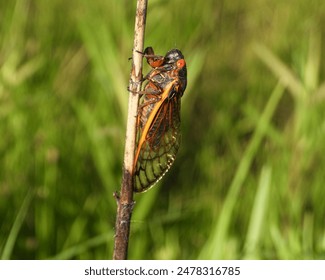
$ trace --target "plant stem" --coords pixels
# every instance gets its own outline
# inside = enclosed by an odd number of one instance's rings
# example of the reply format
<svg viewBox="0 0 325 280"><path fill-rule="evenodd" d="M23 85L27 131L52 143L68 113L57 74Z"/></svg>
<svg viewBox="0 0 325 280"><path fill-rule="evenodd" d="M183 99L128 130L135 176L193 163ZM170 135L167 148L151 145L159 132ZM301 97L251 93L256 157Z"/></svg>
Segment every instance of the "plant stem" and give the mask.
<svg viewBox="0 0 325 280"><path fill-rule="evenodd" d="M138 52L143 50L144 42L144 36L146 20L147 4L148 0L137 0L137 4L134 35L134 41L132 59L132 68L130 76L129 87L130 92L129 99L127 126L125 145L124 162L120 195L115 193L115 197L117 202L117 214L115 226L115 238L113 258L115 260L123 260L127 259L131 217L134 204L133 197L133 172L134 156L136 132L136 119L138 108L139 95L137 93L141 90L142 72L142 54Z"/></svg>

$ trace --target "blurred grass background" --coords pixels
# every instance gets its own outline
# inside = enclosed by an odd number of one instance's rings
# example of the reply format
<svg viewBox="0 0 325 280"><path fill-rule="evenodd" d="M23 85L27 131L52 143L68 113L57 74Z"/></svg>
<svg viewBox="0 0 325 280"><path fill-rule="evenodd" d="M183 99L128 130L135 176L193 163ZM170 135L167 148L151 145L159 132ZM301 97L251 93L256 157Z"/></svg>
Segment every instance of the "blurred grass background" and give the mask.
<svg viewBox="0 0 325 280"><path fill-rule="evenodd" d="M325 80L324 51L325 25L325 2L321 0L267 0L227 1L149 0L145 46L153 46L157 54L165 54L167 50L177 47L184 53L188 67L188 87L182 101L182 145L174 166L157 187L144 194L137 195L132 223L129 259L325 259L325 253ZM127 87L131 65L128 60L132 51L135 7L135 0L95 0L72 1L54 0L0 0L0 255L2 259L110 259L112 255L116 204L112 195L120 186L128 96Z"/></svg>

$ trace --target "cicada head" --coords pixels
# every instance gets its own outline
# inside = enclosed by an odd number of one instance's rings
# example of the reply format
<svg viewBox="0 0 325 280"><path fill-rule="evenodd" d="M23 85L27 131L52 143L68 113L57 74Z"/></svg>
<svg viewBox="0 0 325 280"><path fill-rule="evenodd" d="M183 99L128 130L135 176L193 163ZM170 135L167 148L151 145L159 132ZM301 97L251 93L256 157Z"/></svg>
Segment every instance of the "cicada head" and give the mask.
<svg viewBox="0 0 325 280"><path fill-rule="evenodd" d="M173 49L169 51L168 51L165 56L165 63L172 64L176 62L181 59L184 59L184 57L181 51L177 49Z"/></svg>
<svg viewBox="0 0 325 280"><path fill-rule="evenodd" d="M184 92L186 88L187 84L187 72L186 63L183 55L181 51L177 49L173 49L169 51L165 54L164 61L164 68L168 71L173 70L177 70L179 78L181 82L182 92Z"/></svg>

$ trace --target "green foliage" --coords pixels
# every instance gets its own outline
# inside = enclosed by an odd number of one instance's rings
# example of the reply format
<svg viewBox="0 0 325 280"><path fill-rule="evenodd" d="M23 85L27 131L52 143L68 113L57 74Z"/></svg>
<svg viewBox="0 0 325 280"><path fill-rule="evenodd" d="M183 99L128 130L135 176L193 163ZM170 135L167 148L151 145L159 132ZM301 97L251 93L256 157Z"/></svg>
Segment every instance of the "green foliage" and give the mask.
<svg viewBox="0 0 325 280"><path fill-rule="evenodd" d="M136 204L132 218L129 257L133 259L323 259L325 255L325 187L324 137L325 133L325 70L324 66L325 4L321 1L282 1L273 0L223 1L149 0L145 46L152 46L159 55L176 46L184 53L188 67L188 86L182 101L182 145L174 166L158 185L147 193L135 195ZM110 259L112 255L116 204L112 195L120 186L128 96L127 87L131 65L128 59L131 55L136 1L103 0L63 1L0 0L0 154L0 255L2 259Z"/></svg>

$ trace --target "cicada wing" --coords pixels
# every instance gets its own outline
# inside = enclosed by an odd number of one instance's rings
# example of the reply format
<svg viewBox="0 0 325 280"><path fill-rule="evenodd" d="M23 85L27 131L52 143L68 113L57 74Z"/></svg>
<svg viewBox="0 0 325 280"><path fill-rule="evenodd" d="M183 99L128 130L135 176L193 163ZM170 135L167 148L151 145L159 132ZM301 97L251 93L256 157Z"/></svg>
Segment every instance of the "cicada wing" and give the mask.
<svg viewBox="0 0 325 280"><path fill-rule="evenodd" d="M181 142L180 123L180 96L175 96L170 99L166 98L157 111L155 115L147 120L151 122L146 134L143 142L138 144L139 153L135 163L134 182L134 192L143 192L147 190L160 180L163 175L168 171L174 161Z"/></svg>

